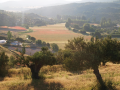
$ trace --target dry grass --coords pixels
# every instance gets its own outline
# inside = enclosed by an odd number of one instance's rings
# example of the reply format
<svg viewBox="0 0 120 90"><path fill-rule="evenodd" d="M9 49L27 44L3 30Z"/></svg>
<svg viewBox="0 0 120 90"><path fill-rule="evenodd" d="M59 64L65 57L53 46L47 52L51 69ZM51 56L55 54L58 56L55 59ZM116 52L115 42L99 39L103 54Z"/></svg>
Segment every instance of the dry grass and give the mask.
<svg viewBox="0 0 120 90"><path fill-rule="evenodd" d="M6 48L0 45L0 52L5 52L6 55L10 57L11 56L17 56L17 54L13 51Z"/></svg>
<svg viewBox="0 0 120 90"><path fill-rule="evenodd" d="M67 41L74 38L74 37L83 36L84 36L84 38L89 40L91 36L81 35L83 34L78 33L74 33L74 32L69 30L65 27L65 23L60 24L50 25L39 27L30 27L30 29L31 29L35 32L29 33L27 34L30 35L36 38L37 39L38 39L51 43L57 43L60 48L63 49L64 49L65 43L67 43Z"/></svg>
<svg viewBox="0 0 120 90"><path fill-rule="evenodd" d="M54 66L44 66L41 70L40 72L45 79L36 80L32 80L30 76L31 75L30 70L31 69L26 68L14 69L10 69L9 72L9 77L1 78L0 85L0 90L91 90L96 81L96 77L95 76L92 72L93 72L92 70L88 70L84 71L79 74L74 72L74 73L66 71L61 65L56 65ZM120 89L120 64L114 64L108 63L107 66L101 66L100 68L100 72L104 80L108 79L112 80L114 85L118 88L118 90Z"/></svg>

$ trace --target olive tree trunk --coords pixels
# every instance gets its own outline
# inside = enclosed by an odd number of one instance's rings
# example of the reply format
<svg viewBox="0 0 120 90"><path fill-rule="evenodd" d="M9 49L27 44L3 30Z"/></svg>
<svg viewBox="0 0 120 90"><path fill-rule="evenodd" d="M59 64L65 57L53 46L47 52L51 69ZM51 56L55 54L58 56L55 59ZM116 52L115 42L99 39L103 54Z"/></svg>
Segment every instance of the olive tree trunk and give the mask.
<svg viewBox="0 0 120 90"><path fill-rule="evenodd" d="M37 67L35 64L31 65L27 64L27 65L31 70L32 75L32 79L39 79L39 72L42 66L41 65L37 65Z"/></svg>
<svg viewBox="0 0 120 90"><path fill-rule="evenodd" d="M104 62L103 60L102 65L105 66L106 64L105 60Z"/></svg>
<svg viewBox="0 0 120 90"><path fill-rule="evenodd" d="M106 89L106 87L104 83L100 73L98 68L94 68L93 71L94 69L93 73L94 73L96 77L98 82L99 82L102 87L102 88Z"/></svg>

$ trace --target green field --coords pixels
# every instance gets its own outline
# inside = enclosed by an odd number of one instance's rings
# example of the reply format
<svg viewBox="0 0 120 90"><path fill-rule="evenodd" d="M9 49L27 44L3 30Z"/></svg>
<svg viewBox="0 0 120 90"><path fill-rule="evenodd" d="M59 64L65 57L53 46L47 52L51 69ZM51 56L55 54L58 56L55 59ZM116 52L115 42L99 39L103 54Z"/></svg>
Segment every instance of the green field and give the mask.
<svg viewBox="0 0 120 90"><path fill-rule="evenodd" d="M50 25L38 27L31 27L29 28L33 30L33 32L32 33L28 33L26 34L34 37L37 39L39 39L43 41L51 43L55 43L59 45L58 46L62 49L64 49L65 43L67 43L67 41L74 38L75 37L79 37L79 36L83 37L88 40L89 40L91 36L83 35L79 33L76 33L67 29L65 26L65 23L61 23L61 24Z"/></svg>

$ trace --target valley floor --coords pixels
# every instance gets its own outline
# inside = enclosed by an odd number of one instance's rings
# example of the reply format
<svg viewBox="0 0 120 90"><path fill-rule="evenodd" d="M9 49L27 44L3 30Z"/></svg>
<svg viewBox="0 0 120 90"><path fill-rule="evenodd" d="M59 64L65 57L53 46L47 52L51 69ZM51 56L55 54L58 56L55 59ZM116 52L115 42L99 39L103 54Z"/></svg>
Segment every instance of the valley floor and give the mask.
<svg viewBox="0 0 120 90"><path fill-rule="evenodd" d="M61 48L59 49L64 49L65 44L69 41L67 40L70 40L74 38L75 37L80 37L78 36L84 37L85 40L90 40L91 38L91 36L89 35L85 35L78 33L72 32L74 31L69 30L65 27L65 23L59 23L61 24L50 25L38 27L31 27L29 28L33 30L33 32L31 33L26 33L29 35L36 38L37 39L39 39L46 42L50 43L54 43L59 44L57 45Z"/></svg>

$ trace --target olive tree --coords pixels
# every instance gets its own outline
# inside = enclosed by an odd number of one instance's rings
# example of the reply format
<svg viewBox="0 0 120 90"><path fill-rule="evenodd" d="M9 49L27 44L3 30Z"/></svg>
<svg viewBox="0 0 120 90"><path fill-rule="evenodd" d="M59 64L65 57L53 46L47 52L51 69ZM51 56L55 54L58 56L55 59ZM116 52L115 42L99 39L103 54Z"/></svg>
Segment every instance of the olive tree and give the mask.
<svg viewBox="0 0 120 90"><path fill-rule="evenodd" d="M31 70L32 74L32 78L34 79L38 79L39 77L39 75L38 75L41 68L45 65L52 65L56 63L56 58L55 60L54 54L49 51L48 48L44 47L40 48L43 50L39 52L37 52L32 56L28 56L25 61L25 63Z"/></svg>
<svg viewBox="0 0 120 90"><path fill-rule="evenodd" d="M64 62L65 66L68 70L77 71L82 70L80 71L87 69L93 69L93 73L94 73L97 79L97 80L103 88L107 88L106 87L104 84L103 80L99 71L99 65L104 61L108 62L109 61L114 62L119 61L119 57L120 43L115 40L115 39L113 40L109 38L101 39L100 40L96 38L96 40L94 40L87 42L84 41L84 38L79 37L77 38L72 39L74 40L69 40L68 43L65 48L70 50L73 51L73 54L66 58L65 58ZM94 39L93 37L92 39Z"/></svg>

